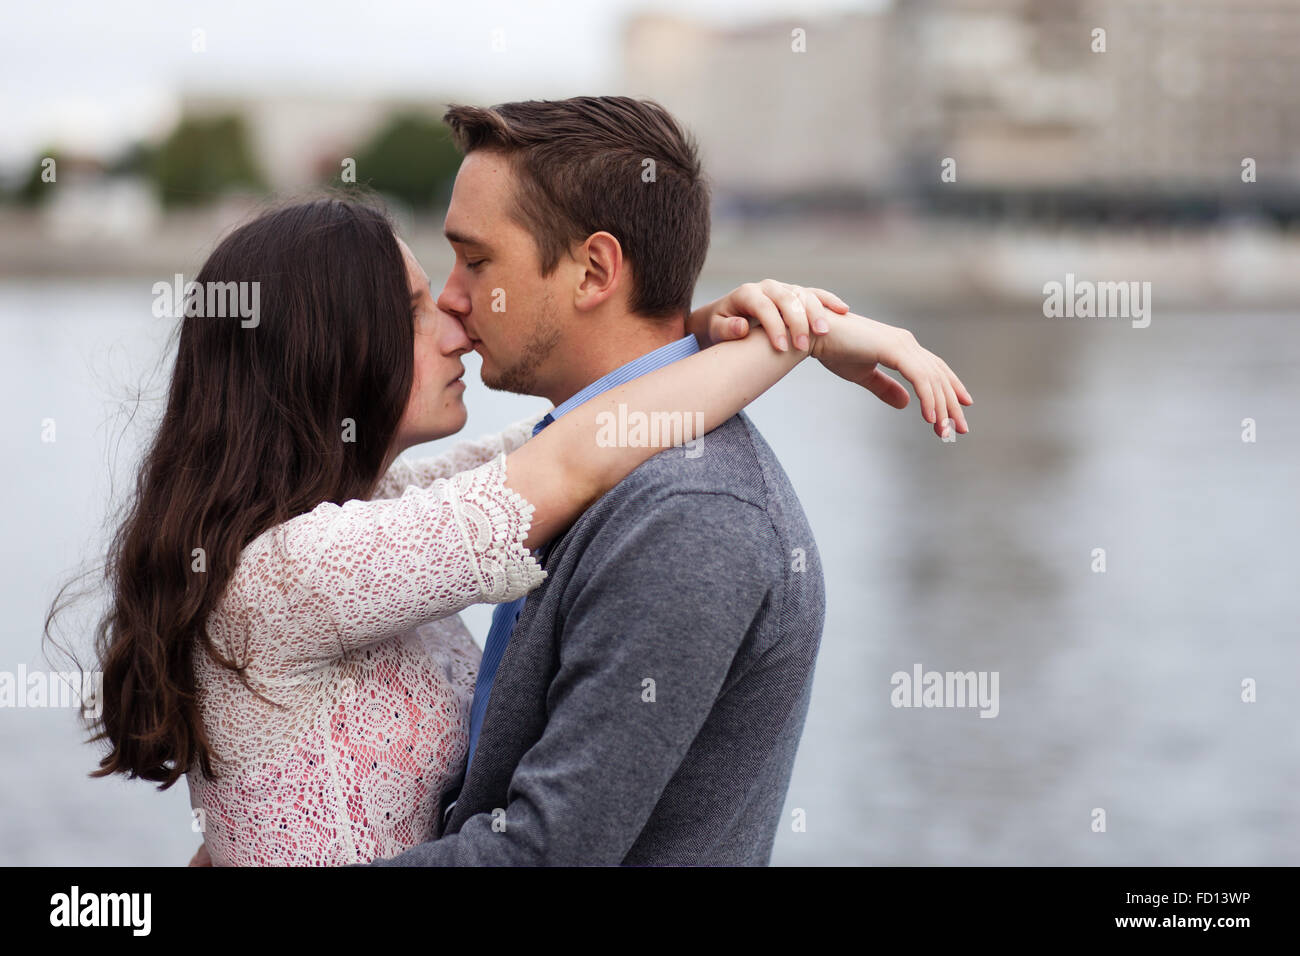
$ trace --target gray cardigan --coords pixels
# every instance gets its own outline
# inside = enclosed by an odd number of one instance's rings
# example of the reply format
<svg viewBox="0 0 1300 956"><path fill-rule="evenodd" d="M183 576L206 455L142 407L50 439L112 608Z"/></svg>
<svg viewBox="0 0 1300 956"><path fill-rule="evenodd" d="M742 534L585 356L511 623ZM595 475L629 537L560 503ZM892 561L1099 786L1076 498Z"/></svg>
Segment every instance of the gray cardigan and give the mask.
<svg viewBox="0 0 1300 956"><path fill-rule="evenodd" d="M767 865L808 706L825 609L822 567L806 518L784 471L749 419L742 413L708 434L690 456L684 448L667 449L645 463L585 512L546 554L547 580L529 596L497 673L473 761L441 836L378 865Z"/></svg>

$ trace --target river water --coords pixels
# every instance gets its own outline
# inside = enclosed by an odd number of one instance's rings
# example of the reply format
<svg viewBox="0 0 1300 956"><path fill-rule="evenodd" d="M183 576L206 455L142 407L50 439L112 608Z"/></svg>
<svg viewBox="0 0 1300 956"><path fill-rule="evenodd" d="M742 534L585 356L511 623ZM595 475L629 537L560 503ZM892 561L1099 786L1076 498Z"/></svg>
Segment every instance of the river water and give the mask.
<svg viewBox="0 0 1300 956"><path fill-rule="evenodd" d="M865 290L839 289L858 310L909 328L953 366L975 395L971 435L943 444L920 419L915 403L900 413L809 363L753 405L750 414L785 464L816 534L826 571L828 611L814 694L773 858L776 864L1294 864L1300 861L1300 623L1295 543L1300 535L1300 314L1163 314L1157 305L1150 328L1135 329L1125 320L1047 319L1034 307L977 315L882 312ZM45 668L39 641L44 612L57 585L100 548L112 473L121 493L164 378L129 427L123 403L163 353L169 323L151 317L149 281L33 282L0 281L3 536L0 671ZM144 783L87 779L95 761L68 709L0 709L0 864L181 864L195 848L184 783L161 795ZM976 708L893 707L891 677L924 670L998 673L997 717L983 719ZM471 436L531 412L540 402L486 391L476 380L477 358L468 356ZM489 608L465 614L480 643L487 630ZM1256 441L1243 442L1243 419L1255 421ZM55 442L41 441L46 419L55 420ZM1243 681L1254 681L1255 702L1243 702Z"/></svg>

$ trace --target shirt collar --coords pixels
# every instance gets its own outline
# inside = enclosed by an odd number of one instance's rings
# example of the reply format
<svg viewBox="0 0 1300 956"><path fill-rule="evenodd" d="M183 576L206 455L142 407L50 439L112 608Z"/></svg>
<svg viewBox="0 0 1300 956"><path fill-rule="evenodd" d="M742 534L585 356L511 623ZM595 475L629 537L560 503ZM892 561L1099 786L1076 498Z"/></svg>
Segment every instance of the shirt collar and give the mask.
<svg viewBox="0 0 1300 956"><path fill-rule="evenodd" d="M691 334L643 355L614 370L592 383L552 410L551 416L555 419L608 390L684 358L699 351L698 340Z"/></svg>

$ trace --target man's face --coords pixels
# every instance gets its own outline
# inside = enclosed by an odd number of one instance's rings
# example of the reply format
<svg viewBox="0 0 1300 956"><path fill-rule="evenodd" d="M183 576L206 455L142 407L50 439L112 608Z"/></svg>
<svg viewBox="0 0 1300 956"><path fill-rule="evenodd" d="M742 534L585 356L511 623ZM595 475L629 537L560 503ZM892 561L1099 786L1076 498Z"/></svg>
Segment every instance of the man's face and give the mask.
<svg viewBox="0 0 1300 956"><path fill-rule="evenodd" d="M458 172L443 229L455 252L456 262L436 302L439 308L459 318L482 360L482 378L487 387L523 394L544 395L551 378L547 366L555 360L564 329L561 311L565 271L562 267L543 279L534 238L509 215L514 201L515 176L505 155L489 151L475 151L466 156Z"/></svg>

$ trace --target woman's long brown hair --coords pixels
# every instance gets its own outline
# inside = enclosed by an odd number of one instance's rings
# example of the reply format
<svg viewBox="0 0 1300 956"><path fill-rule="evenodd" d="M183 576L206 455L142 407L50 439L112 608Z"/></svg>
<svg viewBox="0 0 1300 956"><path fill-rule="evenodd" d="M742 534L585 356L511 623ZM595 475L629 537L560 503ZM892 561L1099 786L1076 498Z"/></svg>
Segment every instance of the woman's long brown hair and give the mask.
<svg viewBox="0 0 1300 956"><path fill-rule="evenodd" d="M92 777L120 773L170 786L195 765L212 777L212 752L201 718L193 665L202 642L222 664L240 672L242 663L225 657L207 636L206 621L217 606L246 546L265 531L318 505L368 497L379 476L409 395L413 374L412 308L405 264L389 219L372 205L334 198L292 204L263 214L221 240L195 279L203 290L211 283L258 283L257 319L188 316L182 319L177 353L162 421L140 467L132 502L110 545L105 567L110 603L95 632L95 652L102 675L102 713L92 724L95 741L108 741L109 749ZM193 571L196 548L204 549L206 571Z"/></svg>

